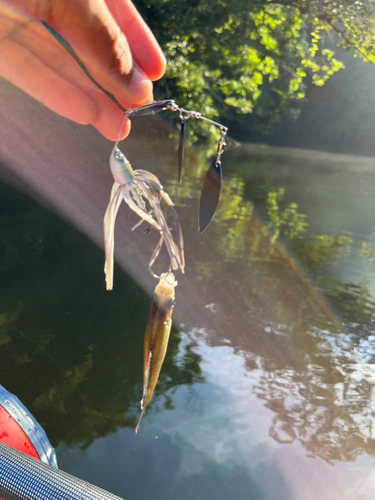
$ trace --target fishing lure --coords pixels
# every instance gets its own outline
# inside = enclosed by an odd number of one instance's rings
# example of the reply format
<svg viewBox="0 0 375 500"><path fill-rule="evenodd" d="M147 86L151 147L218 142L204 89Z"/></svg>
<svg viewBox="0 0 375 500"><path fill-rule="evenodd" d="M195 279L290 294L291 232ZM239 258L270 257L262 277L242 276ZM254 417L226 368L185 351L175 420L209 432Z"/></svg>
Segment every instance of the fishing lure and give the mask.
<svg viewBox="0 0 375 500"><path fill-rule="evenodd" d="M141 421L147 406L151 398L155 388L166 353L172 322L172 315L175 298L175 288L177 284L173 274L170 272L161 275L158 283L154 291L150 306L144 341L144 369L143 396L141 402L141 414L137 425L135 431L139 431Z"/></svg>
<svg viewBox="0 0 375 500"><path fill-rule="evenodd" d="M116 217L122 200L142 219L131 230L135 229L145 220L149 227L160 233L160 238L149 263L149 271L155 278L159 278L152 270L152 266L157 258L164 243L170 258L170 269L174 271L180 269L183 274L185 264L183 234L179 223L178 216L173 203L156 176L145 170L133 170L130 163L117 146L117 140L110 157L110 166L114 182L110 196L110 200L105 213L104 222L105 264L104 270L106 278L106 290L111 290L113 286L114 248L114 230ZM174 228L170 229L161 206L161 200L165 201L171 212L174 222ZM127 120L126 114L122 128ZM176 233L174 237L172 231Z"/></svg>
<svg viewBox="0 0 375 500"><path fill-rule="evenodd" d="M132 109L126 113L130 117L152 115L167 110L178 112L181 123L178 152L178 182L181 183L182 179L182 170L184 154L184 141L186 125L186 121L190 118L200 119L220 128L220 137L216 157L210 166L205 176L199 204L198 231L203 233L212 220L216 212L220 197L222 177L221 158L226 144L225 140L228 129L223 125L203 116L199 112L186 110L178 106L174 100L165 100L161 101L155 101L140 107Z"/></svg>

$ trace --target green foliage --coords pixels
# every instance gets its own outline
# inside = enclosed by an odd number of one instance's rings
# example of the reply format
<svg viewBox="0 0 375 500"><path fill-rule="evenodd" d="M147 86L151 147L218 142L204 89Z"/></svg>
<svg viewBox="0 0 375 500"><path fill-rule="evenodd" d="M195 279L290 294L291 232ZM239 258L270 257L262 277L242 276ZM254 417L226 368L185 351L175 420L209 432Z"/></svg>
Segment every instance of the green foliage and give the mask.
<svg viewBox="0 0 375 500"><path fill-rule="evenodd" d="M299 258L312 269L314 269L328 263L332 264L336 263L343 254L349 250L352 240L345 236L319 235L310 236L309 242L298 242L295 246L295 251Z"/></svg>
<svg viewBox="0 0 375 500"><path fill-rule="evenodd" d="M296 203L289 203L286 207L283 212L280 212L279 204L278 203L280 198L284 195L285 191L282 187L276 191L269 191L267 197L267 213L269 220L268 228L273 232L272 241L276 241L278 237L282 234L290 240L300 237L301 233L305 232L308 226L308 225L305 221L306 216L297 212L298 207Z"/></svg>
<svg viewBox="0 0 375 500"><path fill-rule="evenodd" d="M220 252L226 260L238 260L246 247L249 237L249 233L247 229L249 216L251 216L253 209L252 203L243 201L244 182L240 177L233 178L228 181L227 190L228 195L222 197L219 207L217 215L221 223L227 230L220 235L218 246Z"/></svg>
<svg viewBox="0 0 375 500"><path fill-rule="evenodd" d="M94 351L94 347L89 345L88 348L91 352L85 355L83 362L74 366L72 370L65 371L63 378L57 382L56 382L35 398L33 406L38 409L52 409L57 412L63 414L67 414L66 405L67 399L72 396L77 389L87 377L93 366L92 351Z"/></svg>
<svg viewBox="0 0 375 500"><path fill-rule="evenodd" d="M308 225L305 214L301 214L297 212L298 204L290 202L283 211L280 210L279 203L280 199L284 196L285 192L284 188L279 188L278 190L272 189L267 192L267 214L269 221L268 228L272 233L271 243L275 243L277 239L281 236L289 240L293 240L293 251L297 257L307 265L309 269L314 270L326 264L336 264L341 257L350 250L352 243L352 239L346 236L322 235L311 235L308 240L301 240L301 234L307 231ZM367 249L367 256L370 250L365 243L360 243L359 252L364 254Z"/></svg>
<svg viewBox="0 0 375 500"><path fill-rule="evenodd" d="M208 117L220 116L229 123L266 132L287 112L291 115L296 114L295 106L304 98L309 85L322 86L330 77L345 66L335 56L334 51L327 47L327 34L333 34L340 48L353 49L355 54L370 62L375 63L375 26L371 15L375 0L358 1L346 0L339 2L332 0L260 0L256 1L240 0L234 2L198 0L138 0L137 6L154 32L166 55L168 63L166 75L161 81L156 93L159 98L172 97L187 108L198 109Z"/></svg>
<svg viewBox="0 0 375 500"><path fill-rule="evenodd" d="M375 260L375 247L365 242L360 242L358 245L358 253L366 260L369 265L373 264Z"/></svg>
<svg viewBox="0 0 375 500"><path fill-rule="evenodd" d="M322 292L338 305L341 313L348 321L357 321L361 323L373 321L375 318L375 302L369 290L368 282L359 282L358 284L337 282L326 278L319 277L318 280L319 285Z"/></svg>

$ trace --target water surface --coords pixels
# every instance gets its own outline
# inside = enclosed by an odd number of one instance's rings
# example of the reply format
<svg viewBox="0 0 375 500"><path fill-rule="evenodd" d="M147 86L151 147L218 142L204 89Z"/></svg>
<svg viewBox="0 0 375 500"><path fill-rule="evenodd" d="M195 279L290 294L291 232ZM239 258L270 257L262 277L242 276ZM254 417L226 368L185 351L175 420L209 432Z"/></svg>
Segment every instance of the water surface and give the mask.
<svg viewBox="0 0 375 500"><path fill-rule="evenodd" d="M231 499L372 498L375 484L374 466L375 444L373 435L375 330L374 319L374 182L375 160L248 145L226 153L223 160L225 186L216 220L199 240L188 237L196 227L196 211L205 163L195 151L188 159L181 189L170 172L175 159L171 154L155 168L180 213L186 239L187 272L177 288L176 318L166 359L157 388L137 436L134 432L142 390L142 347L150 297L117 268L114 292L104 290L103 256L100 250L50 213L5 187L1 188L0 353L3 385L22 400L44 427L57 451L59 467L126 498L208 498ZM191 302L182 303L190 290Z"/></svg>

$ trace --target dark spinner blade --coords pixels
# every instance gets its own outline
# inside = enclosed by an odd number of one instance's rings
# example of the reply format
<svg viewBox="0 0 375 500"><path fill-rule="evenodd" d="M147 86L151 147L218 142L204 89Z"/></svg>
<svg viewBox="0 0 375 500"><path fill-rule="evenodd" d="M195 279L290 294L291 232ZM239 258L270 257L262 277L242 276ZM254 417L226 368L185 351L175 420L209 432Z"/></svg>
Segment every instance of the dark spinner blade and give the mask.
<svg viewBox="0 0 375 500"><path fill-rule="evenodd" d="M184 154L184 142L185 128L186 120L182 120L181 123L180 135L179 139L178 158L178 180L179 184L181 184L182 178L182 169Z"/></svg>
<svg viewBox="0 0 375 500"><path fill-rule="evenodd" d="M214 216L217 209L220 196L222 175L221 166L221 162L215 159L206 174L201 194L199 209L198 228L199 233L203 233L210 223Z"/></svg>

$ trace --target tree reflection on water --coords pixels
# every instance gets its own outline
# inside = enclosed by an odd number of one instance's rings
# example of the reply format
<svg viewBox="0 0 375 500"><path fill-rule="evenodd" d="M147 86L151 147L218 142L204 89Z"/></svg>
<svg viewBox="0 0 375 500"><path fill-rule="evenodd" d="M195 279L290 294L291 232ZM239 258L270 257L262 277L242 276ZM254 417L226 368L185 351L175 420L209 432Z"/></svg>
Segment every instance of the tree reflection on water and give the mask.
<svg viewBox="0 0 375 500"><path fill-rule="evenodd" d="M217 220L213 222L218 236L220 252L228 262L244 264L235 284L241 291L237 295L256 320L258 310L262 311L257 342L250 344L256 360L248 363L248 368L261 370L262 374L254 389L256 394L274 414L269 435L279 443L301 442L311 457L319 457L329 462L337 460L352 461L363 452L375 456L375 438L373 426L375 421L375 301L366 282L344 283L327 278L327 269L337 265L344 256L356 255L372 263L373 247L366 242L354 242L350 234L305 234L309 226L308 217L299 213L297 204L283 201L284 188L275 187L265 179L256 181L258 207L263 207L263 225L254 215L254 205L249 201L233 203L234 199L242 199L247 187L241 174L233 173L228 183L232 192L223 197ZM271 345L275 341L284 354L280 358L265 351L263 344ZM305 282L298 264L304 265L307 273L316 283L315 289ZM288 254L279 242L288 247ZM259 190L259 184L264 186L263 191Z"/></svg>
<svg viewBox="0 0 375 500"><path fill-rule="evenodd" d="M312 457L319 457L330 462L336 460L353 461L359 454L366 452L371 455L375 455L375 442L373 434L373 426L375 406L373 400L373 380L363 375L367 365L361 362L358 366L352 359L348 359L345 342L331 333L316 329L311 335L316 338L320 351L313 357L306 356L306 366L304 371L297 372L292 369L282 369L271 372L265 372L255 390L258 396L266 401L266 406L275 413L269 435L281 443L290 443L297 440L304 445ZM334 350L337 357L332 356L332 343L336 344Z"/></svg>

